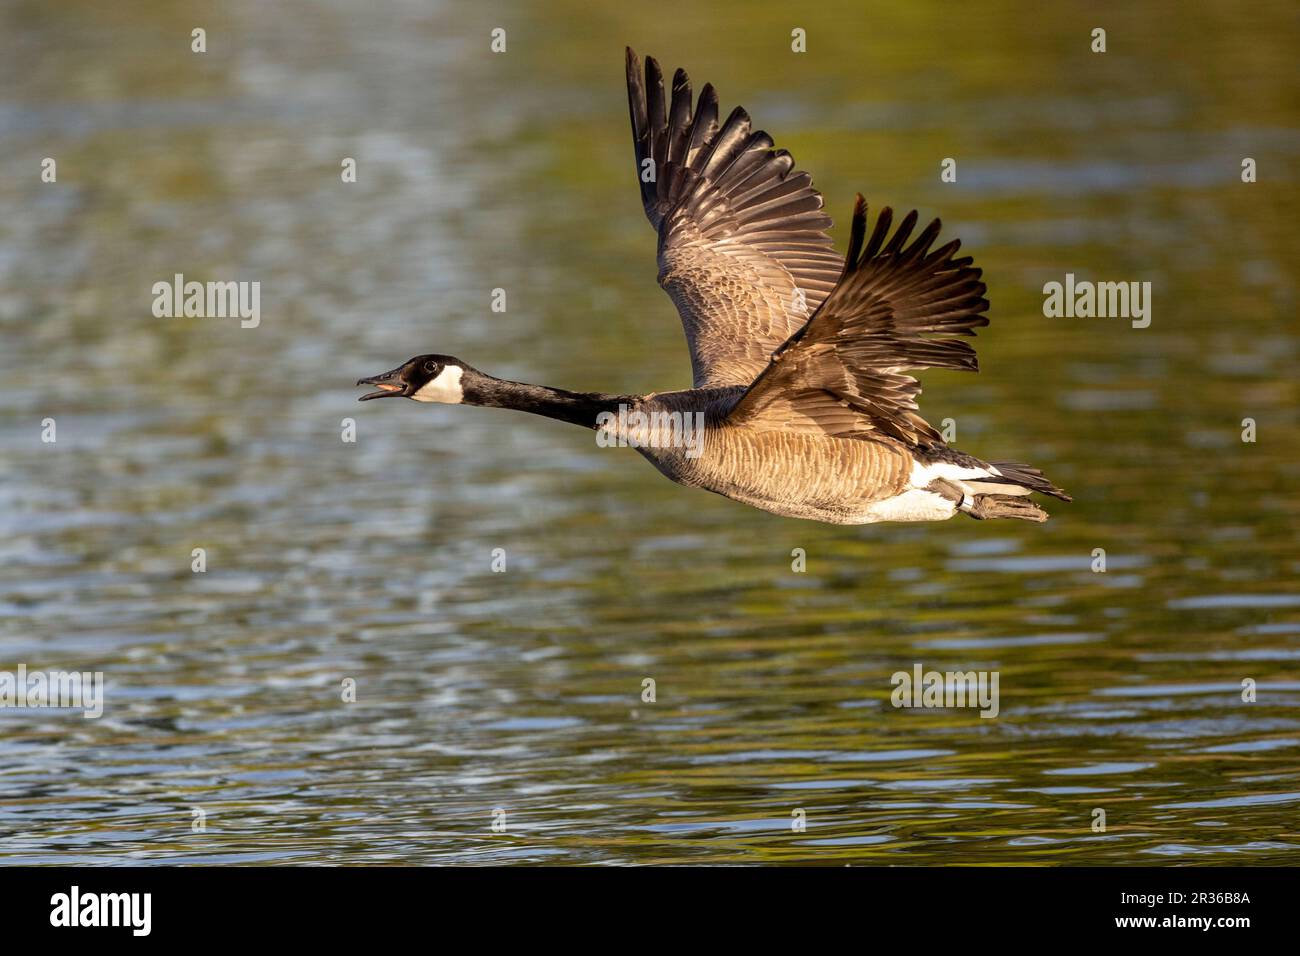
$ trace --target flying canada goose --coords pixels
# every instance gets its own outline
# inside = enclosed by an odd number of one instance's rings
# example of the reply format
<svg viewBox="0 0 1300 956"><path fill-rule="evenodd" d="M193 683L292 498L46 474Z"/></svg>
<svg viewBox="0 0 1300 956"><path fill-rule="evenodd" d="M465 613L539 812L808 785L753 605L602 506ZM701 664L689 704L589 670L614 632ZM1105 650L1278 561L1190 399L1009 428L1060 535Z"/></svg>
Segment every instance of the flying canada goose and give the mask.
<svg viewBox="0 0 1300 956"><path fill-rule="evenodd" d="M984 284L970 257L956 258L958 240L931 250L941 227L937 218L913 237L917 213L906 214L891 234L892 211L881 209L868 236L866 205L859 194L853 211L847 257L835 253L821 197L790 157L738 107L719 125L718 96L707 84L694 105L688 75L677 70L668 103L659 63L647 57L643 82L639 58L628 48L625 64L637 171L645 212L658 234L659 282L678 307L692 359L694 388L647 395L583 393L500 380L448 355L420 354L393 370L357 382L377 387L359 400L393 397L516 409L595 429L600 444L632 445L670 479L782 515L839 524L946 519L961 511L973 517L1045 521L1047 516L1028 496L1034 491L1068 501L1068 496L1030 465L983 461L950 448L916 410L920 386L907 370L931 368L978 370L974 349L961 338L988 324Z"/></svg>

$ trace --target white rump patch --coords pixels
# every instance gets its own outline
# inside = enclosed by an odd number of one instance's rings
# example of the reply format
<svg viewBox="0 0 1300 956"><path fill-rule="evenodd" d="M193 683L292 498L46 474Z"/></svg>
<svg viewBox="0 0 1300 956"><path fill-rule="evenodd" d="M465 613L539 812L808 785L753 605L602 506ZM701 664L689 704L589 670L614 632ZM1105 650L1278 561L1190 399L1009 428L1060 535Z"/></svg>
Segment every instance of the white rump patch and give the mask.
<svg viewBox="0 0 1300 956"><path fill-rule="evenodd" d="M456 404L462 403L464 396L461 381L463 370L460 366L446 365L439 374L411 395L411 399L422 402L434 402Z"/></svg>
<svg viewBox="0 0 1300 956"><path fill-rule="evenodd" d="M934 479L943 478L962 484L962 479L995 477L1002 474L991 466L984 468L970 468L946 462L925 463L915 460L911 476L911 486L925 489Z"/></svg>
<svg viewBox="0 0 1300 956"><path fill-rule="evenodd" d="M913 488L924 488L937 479L946 479L961 489L967 497L985 494L995 494L1027 496L1031 494L1030 490L1019 485L988 482L970 483L962 479L981 479L1001 476L1001 472L992 466L977 468L963 466L948 462L924 463L915 460L910 480ZM968 510L967 500L962 499L962 510Z"/></svg>

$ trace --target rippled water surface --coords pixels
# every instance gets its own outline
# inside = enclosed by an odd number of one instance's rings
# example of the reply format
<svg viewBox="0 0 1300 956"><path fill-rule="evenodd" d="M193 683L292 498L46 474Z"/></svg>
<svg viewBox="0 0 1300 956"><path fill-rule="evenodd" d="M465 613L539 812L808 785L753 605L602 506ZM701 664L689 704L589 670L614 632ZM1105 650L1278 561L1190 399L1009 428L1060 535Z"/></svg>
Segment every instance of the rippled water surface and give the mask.
<svg viewBox="0 0 1300 956"><path fill-rule="evenodd" d="M102 670L108 699L101 720L48 711L0 711L0 858L7 862L1084 864L1297 862L1300 839L1300 633L1296 285L1299 144L1293 74L1300 28L1290 3L1154 5L1104 15L1036 4L826 4L815 14L785 5L309 3L85 3L0 9L0 618L0 668ZM352 382L424 351L450 352L496 375L580 389L647 391L686 386L690 369L672 305L655 285L654 246L632 176L621 68L624 43L718 84L725 110L740 101L815 177L838 221L860 189L871 201L939 215L986 271L994 324L979 335L982 374L930 373L921 408L933 422L952 417L965 451L1034 462L1077 496L1045 525L972 521L841 529L779 518L667 482L631 452L602 449L573 427L500 411L357 402ZM1153 324L1042 317L1042 284L1065 276L1153 282ZM892 673L923 667L1000 673L1000 715L891 707ZM150 286L173 276L260 281L262 321L153 318ZM1109 53L1088 52L1095 25L1107 26ZM341 158L357 158L359 182L340 183ZM939 182L942 158L958 159L958 183ZM189 52L190 29L202 25L210 52ZM488 33L506 27L507 53L489 53ZM794 26L808 30L808 53L789 52ZM1241 158L1257 160L1258 183L1240 182ZM57 184L39 181L42 158L57 159ZM191 572L192 549L207 549L207 573ZM507 289L507 312L489 310L494 288Z"/></svg>

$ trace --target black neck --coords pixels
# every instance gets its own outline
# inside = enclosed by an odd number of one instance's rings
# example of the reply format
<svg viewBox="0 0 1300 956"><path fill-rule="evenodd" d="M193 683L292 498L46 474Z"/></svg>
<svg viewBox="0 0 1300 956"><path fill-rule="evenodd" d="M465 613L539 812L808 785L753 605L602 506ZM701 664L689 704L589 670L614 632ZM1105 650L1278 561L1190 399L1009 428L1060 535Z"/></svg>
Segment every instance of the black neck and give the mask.
<svg viewBox="0 0 1300 956"><path fill-rule="evenodd" d="M634 397L597 393L578 393L542 386L508 381L481 374L463 384L465 404L514 409L590 428L596 428L598 415L602 412L617 414L620 404L632 404Z"/></svg>

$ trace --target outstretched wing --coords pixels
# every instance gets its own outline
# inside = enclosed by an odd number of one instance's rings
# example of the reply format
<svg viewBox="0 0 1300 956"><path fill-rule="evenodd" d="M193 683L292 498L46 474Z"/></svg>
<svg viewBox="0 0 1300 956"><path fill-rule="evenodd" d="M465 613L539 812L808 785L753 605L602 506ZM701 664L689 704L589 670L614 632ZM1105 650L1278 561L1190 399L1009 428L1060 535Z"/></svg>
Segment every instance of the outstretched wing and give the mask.
<svg viewBox="0 0 1300 956"><path fill-rule="evenodd" d="M769 365L737 403L727 419L734 423L761 423L764 428L815 430L847 437L885 436L912 444L942 441L938 433L916 413L920 385L904 370L930 368L978 370L974 347L956 336L973 336L977 327L988 325L986 288L970 258L953 259L961 243L955 240L934 251L929 251L942 226L937 218L904 249L918 218L915 210L907 215L887 242L892 210L883 208L865 245L866 205L860 194L854 209L850 243L842 277L809 322L775 352Z"/></svg>
<svg viewBox="0 0 1300 956"><path fill-rule="evenodd" d="M659 233L659 281L677 305L687 337L696 387L750 384L765 367L772 352L804 323L834 286L843 266L827 231L831 224L808 174L794 170L790 153L775 148L767 133L753 130L748 114L738 106L719 127L717 94L706 84L692 113L692 90L686 73L679 69L673 78L671 104L666 104L662 71L653 57L646 60L644 82L636 53L627 49L627 83L638 175L646 214Z"/></svg>

